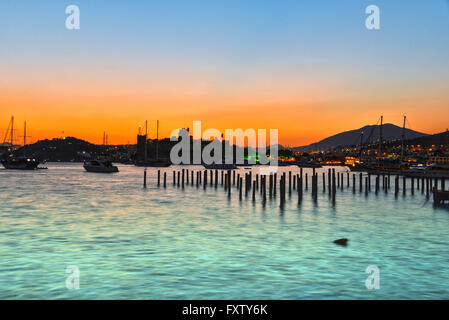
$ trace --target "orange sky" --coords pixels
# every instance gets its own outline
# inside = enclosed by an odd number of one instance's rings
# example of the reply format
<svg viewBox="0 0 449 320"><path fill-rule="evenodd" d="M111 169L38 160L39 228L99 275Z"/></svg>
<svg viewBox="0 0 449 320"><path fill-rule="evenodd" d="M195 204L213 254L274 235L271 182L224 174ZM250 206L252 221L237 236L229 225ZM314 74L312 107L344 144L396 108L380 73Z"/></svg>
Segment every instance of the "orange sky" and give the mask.
<svg viewBox="0 0 449 320"><path fill-rule="evenodd" d="M64 83L31 81L27 84L22 81L0 85L0 103L3 107L0 112L0 131L4 134L11 115L16 119L17 136L22 136L23 120L27 121L30 141L63 136L74 136L95 143L102 143L103 131L108 132L110 144L135 143L138 127L148 119L151 138L155 136L156 119L160 119L160 137L168 137L172 130L183 127L192 127L192 120L201 120L203 129L216 128L222 131L226 128L279 129L279 142L284 145L297 146L311 143L336 133L375 123L382 113L385 121L401 125L403 112L407 114L412 129L429 133L441 132L447 128L449 116L447 109L449 99L440 92L419 92L409 96L384 96L374 98L368 93L349 92L343 83L337 84L330 81L319 88L304 83L302 91L299 87L261 81L223 93L207 83L186 85L187 82L174 83L167 79L165 88L162 81L156 86L121 85L118 81L91 79L84 83L73 80ZM443 110L440 115L423 111L422 106L435 110Z"/></svg>
<svg viewBox="0 0 449 320"><path fill-rule="evenodd" d="M194 120L201 120L203 129L279 129L279 144L295 146L316 142L330 135L376 123L382 113L386 122L402 125L402 115L407 114L410 129L430 133L443 132L449 125L449 10L446 2L427 3L417 1L404 6L402 2L386 1L382 3L382 27L375 31L365 28L365 6L356 1L343 6L336 1L326 1L326 5L315 1L263 1L255 7L251 1L218 1L138 2L120 1L105 5L101 2L78 0L82 11L81 28L75 31L66 29L64 7L53 2L38 3L14 1L0 1L0 137L4 136L11 115L16 116L17 137L22 135L23 121L27 121L31 141L71 135L95 143L102 143L104 130L108 133L110 144L136 143L137 128L149 119L150 137L154 138L156 121L160 119L160 137L168 137L172 130L183 127L191 127Z"/></svg>

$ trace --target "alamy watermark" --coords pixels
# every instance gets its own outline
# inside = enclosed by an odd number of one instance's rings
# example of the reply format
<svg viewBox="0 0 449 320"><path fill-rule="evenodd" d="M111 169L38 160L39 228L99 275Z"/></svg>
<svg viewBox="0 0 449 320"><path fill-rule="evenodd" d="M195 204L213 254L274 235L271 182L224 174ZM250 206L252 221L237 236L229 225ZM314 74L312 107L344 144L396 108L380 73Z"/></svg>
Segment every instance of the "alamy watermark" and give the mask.
<svg viewBox="0 0 449 320"><path fill-rule="evenodd" d="M66 7L65 12L68 16L67 16L65 21L65 25L68 30L80 30L80 10L78 6L73 4ZM380 30L380 10L378 6L374 5L370 5L366 7L365 12L368 16L365 21L365 25L368 30Z"/></svg>
<svg viewBox="0 0 449 320"><path fill-rule="evenodd" d="M365 13L369 15L366 19L365 21L365 25L368 30L379 30L380 28L380 10L378 6L374 5L370 5L365 9Z"/></svg>
<svg viewBox="0 0 449 320"><path fill-rule="evenodd" d="M380 269L375 265L371 265L366 268L365 272L369 275L365 281L365 285L368 290L373 290L373 289L377 290L380 289Z"/></svg>
<svg viewBox="0 0 449 320"><path fill-rule="evenodd" d="M177 129L172 131L170 140L179 142L172 147L170 154L170 159L172 163L176 165L183 164L204 164L208 165L215 164L260 164L264 165L277 166L278 150L278 129L269 129L269 147L267 153L267 129L256 129L249 128L244 131L241 129L225 129L224 134L217 129L209 129L202 131L201 125L201 121L193 121L193 133L191 137L187 129ZM204 141L208 144L202 145Z"/></svg>
<svg viewBox="0 0 449 320"><path fill-rule="evenodd" d="M67 16L65 21L65 25L68 30L79 30L80 28L80 10L78 6L76 5L69 5L68 7L67 5L65 12L68 16Z"/></svg>
<svg viewBox="0 0 449 320"><path fill-rule="evenodd" d="M66 267L66 274L70 274L66 279L66 288L70 290L76 290L80 289L80 272L79 268L75 265L70 265Z"/></svg>

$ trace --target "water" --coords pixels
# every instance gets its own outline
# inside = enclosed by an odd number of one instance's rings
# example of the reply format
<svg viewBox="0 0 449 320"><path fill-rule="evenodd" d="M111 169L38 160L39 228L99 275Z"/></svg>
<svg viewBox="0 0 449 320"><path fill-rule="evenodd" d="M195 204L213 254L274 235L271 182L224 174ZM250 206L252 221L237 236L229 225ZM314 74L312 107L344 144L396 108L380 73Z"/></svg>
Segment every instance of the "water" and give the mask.
<svg viewBox="0 0 449 320"><path fill-rule="evenodd" d="M263 206L259 193L254 204L250 198L240 202L235 188L230 201L220 184L217 189L187 186L183 190L172 185L172 167L168 168L167 189L156 187L156 169L149 170L148 189L142 189L143 168L122 165L118 174L97 174L84 172L80 164L48 164L49 170L26 172L0 170L0 299L308 299L444 299L449 297L449 276L447 264L449 260L449 210L434 208L420 192L395 199L393 192L366 195L347 188L337 193L335 207L320 187L317 205L312 202L309 188L300 207L294 191L282 212L279 207L279 197ZM368 290L365 285L366 269L371 264L380 268L380 290ZM66 289L67 267L73 265L80 269L80 290ZM332 241L343 237L350 238L348 247L337 246ZM281 170L296 170L292 167Z"/></svg>

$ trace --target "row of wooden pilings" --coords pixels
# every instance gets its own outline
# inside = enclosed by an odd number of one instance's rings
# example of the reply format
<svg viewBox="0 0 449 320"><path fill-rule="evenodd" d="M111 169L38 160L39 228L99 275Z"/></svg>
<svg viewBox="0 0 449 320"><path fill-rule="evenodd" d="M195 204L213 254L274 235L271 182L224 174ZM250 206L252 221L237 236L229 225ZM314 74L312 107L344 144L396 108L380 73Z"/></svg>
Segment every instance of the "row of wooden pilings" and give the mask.
<svg viewBox="0 0 449 320"><path fill-rule="evenodd" d="M293 190L297 193L298 203L302 201L304 194L309 188L309 176L301 167L299 173L295 174L290 171L281 173L278 180L278 173L260 174L255 174L253 180L253 172L241 173L234 170L197 170L181 169L172 171L172 185L183 188L187 185L205 188L209 186L217 189L219 185L223 187L228 196L231 197L232 187L236 187L240 201L251 193L252 201L256 201L256 194L260 193L262 201L269 199L276 198L278 189L277 185L279 180L279 197L281 206L285 204L287 189L290 198ZM328 169L326 178L326 172L322 172L321 177L322 193L328 192L330 198L335 202L335 197L338 190L342 191L346 188L352 188L353 193L359 192L368 195L373 187L376 194L380 192L388 193L391 188L393 177L394 179L394 193L397 197L401 190L404 197L407 192L407 179L410 179L410 191L413 196L417 190L429 198L434 188L440 187L445 191L445 178L418 178L402 176L402 188L399 175L385 174L371 175L373 174L352 173L352 185L350 172L337 172L333 169ZM311 187L311 194L313 201L317 202L318 196L319 176L314 168L310 178ZM167 187L168 172L157 170L157 186ZM144 188L147 188L147 169L144 173ZM371 184L374 176L374 188Z"/></svg>

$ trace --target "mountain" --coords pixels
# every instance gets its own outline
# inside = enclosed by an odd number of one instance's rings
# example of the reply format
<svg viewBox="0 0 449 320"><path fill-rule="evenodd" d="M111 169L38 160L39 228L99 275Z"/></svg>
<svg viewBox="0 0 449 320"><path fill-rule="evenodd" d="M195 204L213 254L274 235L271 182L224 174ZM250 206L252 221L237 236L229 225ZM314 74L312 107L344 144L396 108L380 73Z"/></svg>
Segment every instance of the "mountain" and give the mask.
<svg viewBox="0 0 449 320"><path fill-rule="evenodd" d="M369 125L358 129L344 132L331 136L320 141L306 146L302 146L293 148L294 151L307 152L319 150L324 151L336 147L354 145L360 144L361 139L361 135L363 132L363 143L373 143L379 141L379 133L380 125ZM383 140L386 141L401 139L402 135L402 128L388 123L383 125L382 132ZM412 139L427 136L427 134L405 128L405 139Z"/></svg>
<svg viewBox="0 0 449 320"><path fill-rule="evenodd" d="M448 131L440 133L416 138L407 141L407 145L416 145L429 146L434 145L438 146L443 145L449 145L449 131Z"/></svg>
<svg viewBox="0 0 449 320"><path fill-rule="evenodd" d="M104 147L92 144L86 141L71 137L69 137L62 139L42 140L30 145L27 145L25 149L27 155L30 156L36 157L42 160L53 161L81 161L93 154L98 154L105 149ZM23 146L14 152L15 155L19 156L24 153Z"/></svg>

